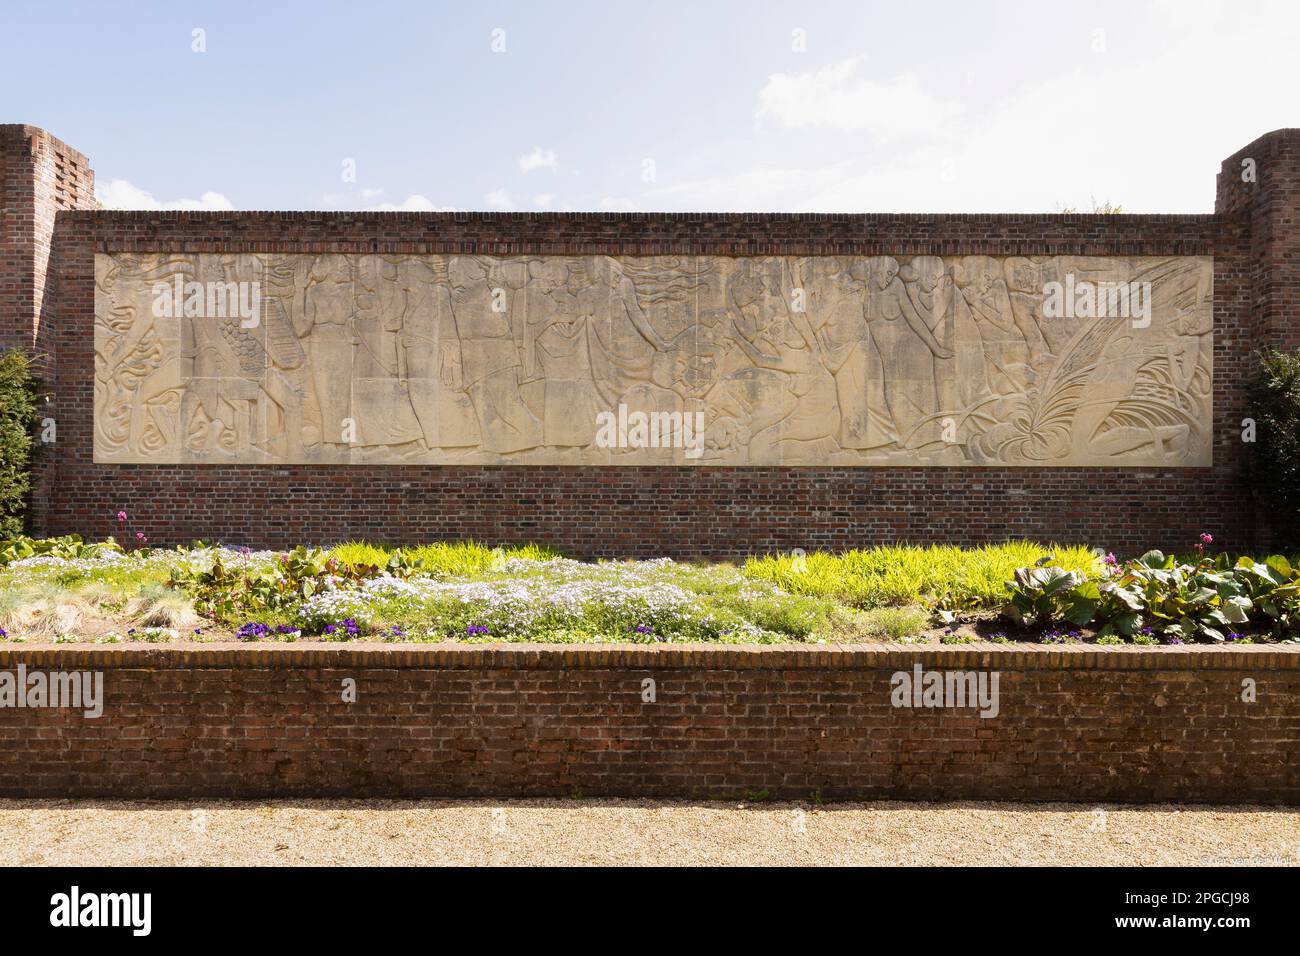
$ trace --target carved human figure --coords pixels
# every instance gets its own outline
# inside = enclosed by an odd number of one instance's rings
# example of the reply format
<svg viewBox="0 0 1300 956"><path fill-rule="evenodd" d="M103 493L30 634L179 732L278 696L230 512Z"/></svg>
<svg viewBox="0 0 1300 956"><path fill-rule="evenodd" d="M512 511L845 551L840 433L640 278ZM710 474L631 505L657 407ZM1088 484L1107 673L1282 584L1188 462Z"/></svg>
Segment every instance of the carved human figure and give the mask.
<svg viewBox="0 0 1300 956"><path fill-rule="evenodd" d="M654 353L647 379L634 384L618 397L614 405L622 404L633 410L649 414L656 413L679 414L689 411L704 411L702 403L695 399L686 398L689 389L685 382L688 366L686 337L691 333L684 331L679 334L679 339L665 343L666 347ZM650 451L629 448L613 451L620 457L647 460L665 456Z"/></svg>
<svg viewBox="0 0 1300 956"><path fill-rule="evenodd" d="M1212 386L1210 376L1213 360L1213 320L1211 304L1212 272L1207 265L1197 270L1190 294L1177 304L1173 321L1174 339L1169 349L1169 364L1173 372L1175 387L1197 404L1202 400L1208 399Z"/></svg>
<svg viewBox="0 0 1300 956"><path fill-rule="evenodd" d="M538 447L543 443L543 425L524 402L520 389L521 350L524 336L524 309L515 300L518 290L516 284L475 257L460 255L451 258L448 264L454 322L461 348L463 380L474 406L483 449L498 454L506 454ZM499 277L500 286L492 281Z"/></svg>
<svg viewBox="0 0 1300 956"><path fill-rule="evenodd" d="M593 444L596 434L597 415L605 406L597 391L591 363L589 337L596 306L589 299L585 303L570 287L570 264L565 258L547 258L530 262L530 287L538 294L530 297L528 318L538 371L544 381L543 420L544 445L554 448L584 447ZM588 284L579 288L579 292L592 287Z"/></svg>
<svg viewBox="0 0 1300 956"><path fill-rule="evenodd" d="M1028 347L1030 365L1040 371L1051 359L1053 350L1044 333L1043 326L1046 321L1043 315L1043 281L1039 264L1025 257L1009 257L1002 263L1013 319Z"/></svg>
<svg viewBox="0 0 1300 956"><path fill-rule="evenodd" d="M810 323L816 331L826 366L835 379L840 420L838 443L843 449L862 450L880 447L894 440L893 432L884 413L884 367L872 338L865 307L866 287L870 279L866 260L857 260L850 264L838 259L827 258L809 260L802 268L808 273L804 280Z"/></svg>
<svg viewBox="0 0 1300 956"><path fill-rule="evenodd" d="M358 343L354 327L356 304L352 263L346 255L324 254L311 261L307 269L301 296L302 307L294 317L295 331L303 344L308 357L316 409L318 443L326 450L337 454L348 450L355 435L355 425L352 386L356 351Z"/></svg>
<svg viewBox="0 0 1300 956"><path fill-rule="evenodd" d="M885 400L898 446L906 449L926 442L940 435L938 426L930 421L937 409L936 361L951 359L953 353L939 342L932 329L915 307L899 275L899 265L893 257L879 256L871 259L863 313L874 344L883 361Z"/></svg>
<svg viewBox="0 0 1300 956"><path fill-rule="evenodd" d="M954 268L954 279L979 334L988 382L994 391L1003 394L1023 392L1033 380L1029 347L1015 320L1006 283L1002 277L1002 265L989 256L972 255L961 258Z"/></svg>
<svg viewBox="0 0 1300 956"><path fill-rule="evenodd" d="M791 311L790 302L775 278L755 269L745 274L731 291L733 340L757 369L781 373L776 380L780 392L753 403L748 452L751 460L770 461L815 460L835 452L840 420L835 379L823 362L821 346L804 314ZM749 328L763 330L763 339L774 347L768 352L751 342Z"/></svg>
<svg viewBox="0 0 1300 956"><path fill-rule="evenodd" d="M592 374L603 403L609 405L623 391L635 383L645 381L656 355L669 347L650 319L642 305L635 285L612 257L570 257L565 288L572 298L574 312L585 320Z"/></svg>
<svg viewBox="0 0 1300 956"><path fill-rule="evenodd" d="M1157 332L1164 328L1165 354L1162 366L1167 400L1198 420L1202 418L1202 403L1208 399L1211 388L1210 373L1213 364L1212 269L1208 262L1168 258L1144 261L1134 277L1135 282L1151 284L1147 305L1151 312L1169 317L1163 326L1151 323L1147 326Z"/></svg>
<svg viewBox="0 0 1300 956"><path fill-rule="evenodd" d="M913 306L933 335L951 353L948 357L936 356L934 367L939 412L945 417L959 418L989 396L990 390L985 363L984 344L977 325L963 297L956 291L952 273L943 259L937 256L917 256L901 272Z"/></svg>
<svg viewBox="0 0 1300 956"><path fill-rule="evenodd" d="M236 457L251 449L269 458L301 456L303 391L297 380L306 355L289 325L280 299L259 294L259 313L256 317L228 316L207 319L238 357L238 382L223 386L223 397L232 402L236 394L248 404L238 409L239 421L235 427L237 444ZM245 254L199 257L206 279L263 287L266 270L261 256Z"/></svg>
<svg viewBox="0 0 1300 956"><path fill-rule="evenodd" d="M406 256L398 260L397 282L406 292L406 313L399 339L399 364L427 448L464 448L478 445L480 438L473 405L464 387L460 344L454 324L450 286L445 259Z"/></svg>
<svg viewBox="0 0 1300 956"><path fill-rule="evenodd" d="M356 313L353 320L357 344L353 368L352 393L356 422L356 444L363 446L398 446L416 442L415 451L425 445L422 427L413 406L409 389L405 349L400 345L409 307L408 290L400 279L398 263L384 256L359 256L354 263Z"/></svg>

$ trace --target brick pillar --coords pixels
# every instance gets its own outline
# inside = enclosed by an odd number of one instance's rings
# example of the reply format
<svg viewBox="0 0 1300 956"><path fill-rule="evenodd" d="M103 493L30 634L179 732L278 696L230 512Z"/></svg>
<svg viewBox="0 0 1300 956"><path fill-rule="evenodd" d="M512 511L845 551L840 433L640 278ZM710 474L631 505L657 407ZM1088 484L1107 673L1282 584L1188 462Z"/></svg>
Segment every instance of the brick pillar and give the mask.
<svg viewBox="0 0 1300 956"><path fill-rule="evenodd" d="M1216 213L1222 216L1245 216L1249 220L1254 266L1252 277L1254 329L1257 345L1294 349L1300 348L1300 129L1280 129L1262 136L1224 161L1217 179Z"/></svg>
<svg viewBox="0 0 1300 956"><path fill-rule="evenodd" d="M57 297L50 291L58 278L55 235L57 213L62 210L94 208L93 173L85 156L38 128L15 124L0 124L0 349L19 347L34 355L36 371L49 397L37 417L58 415L52 393L57 390L52 331L59 326L52 313ZM32 486L27 517L30 530L37 535L45 533L49 500L57 479L57 455L38 443L32 469Z"/></svg>
<svg viewBox="0 0 1300 956"><path fill-rule="evenodd" d="M93 173L85 156L38 128L19 124L4 124L0 126L0 349L15 346L31 349L35 347L42 318L56 213L61 210L94 208Z"/></svg>

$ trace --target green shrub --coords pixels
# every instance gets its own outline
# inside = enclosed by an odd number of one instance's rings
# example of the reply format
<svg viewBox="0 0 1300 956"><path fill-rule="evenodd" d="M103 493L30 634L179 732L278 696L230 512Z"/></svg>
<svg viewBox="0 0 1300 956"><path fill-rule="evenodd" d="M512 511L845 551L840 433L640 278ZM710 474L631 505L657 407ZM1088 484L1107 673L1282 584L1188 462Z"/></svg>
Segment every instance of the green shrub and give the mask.
<svg viewBox="0 0 1300 956"><path fill-rule="evenodd" d="M1284 556L1274 555L1260 561L1245 556L1233 563L1225 553L1213 558L1202 554L1189 561L1152 551L1115 567L1099 580L1081 580L1076 574L1051 567L1018 568L1002 615L1024 626L1039 626L1067 622L1077 627L1092 625L1102 638L1121 637L1147 644L1157 636L1176 642L1195 639L1218 642L1250 640L1242 631L1248 629L1283 640L1294 639L1300 631L1300 570Z"/></svg>
<svg viewBox="0 0 1300 956"><path fill-rule="evenodd" d="M1252 601L1243 593L1245 589L1231 568L1217 567L1215 561L1205 557L1194 564L1183 563L1158 551L1152 551L1124 565L1119 576L1105 585L1107 596L1117 598L1115 622L1126 622L1134 614L1158 633L1179 639L1206 638L1219 642L1236 626L1248 624ZM1127 634L1135 632L1117 623L1115 630Z"/></svg>
<svg viewBox="0 0 1300 956"><path fill-rule="evenodd" d="M272 565L251 565L247 558L223 561L218 553L208 568L179 565L171 568L168 587L191 595L198 613L212 616L217 622L230 623L249 614L288 608L326 589L330 579L359 581L380 573L375 567L354 568L347 566L321 549L300 546L283 555Z"/></svg>
<svg viewBox="0 0 1300 956"><path fill-rule="evenodd" d="M1284 638L1300 632L1300 567L1296 567L1285 556L1273 555L1261 562L1249 557L1240 558L1234 568L1234 574L1241 587L1241 591L1255 612L1252 619L1257 625L1269 628L1274 636Z"/></svg>
<svg viewBox="0 0 1300 956"><path fill-rule="evenodd" d="M22 351L14 349L0 355L0 540L16 537L23 531L23 515L30 486L30 467L33 442L32 429L36 412L36 387L28 358Z"/></svg>
<svg viewBox="0 0 1300 956"><path fill-rule="evenodd" d="M1008 583L1009 600L1003 609L1004 615L1019 624L1027 626L1063 621L1082 626L1090 622L1098 606L1098 592L1096 583L1086 581L1079 573L1050 565L1044 557L1036 566L1016 569L1014 581Z"/></svg>
<svg viewBox="0 0 1300 956"><path fill-rule="evenodd" d="M0 569L16 560L37 556L47 556L68 560L90 558L109 552L120 552L121 548L111 540L101 543L85 543L79 535L69 535L53 538L36 539L20 535L6 540L0 539Z"/></svg>
<svg viewBox="0 0 1300 956"><path fill-rule="evenodd" d="M1256 500L1265 510L1275 543L1290 551L1300 546L1300 352L1290 353L1269 349L1261 355L1261 374L1248 388L1249 416L1255 422L1256 435L1243 472Z"/></svg>

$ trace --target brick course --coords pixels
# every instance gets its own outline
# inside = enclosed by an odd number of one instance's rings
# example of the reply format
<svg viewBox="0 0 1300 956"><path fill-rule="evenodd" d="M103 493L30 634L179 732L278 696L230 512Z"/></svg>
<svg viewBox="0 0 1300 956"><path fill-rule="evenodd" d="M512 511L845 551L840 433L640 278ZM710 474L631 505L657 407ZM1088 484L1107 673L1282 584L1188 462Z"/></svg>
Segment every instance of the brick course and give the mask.
<svg viewBox="0 0 1300 956"><path fill-rule="evenodd" d="M7 797L563 796L732 797L762 793L782 799L961 799L1300 803L1300 651L1284 648L912 648L857 646L736 648L376 646L227 647L223 648L0 649L0 669L105 670L105 711L97 720L69 710L0 709L0 795ZM891 675L919 663L927 670L992 669L1000 673L1000 714L987 720L968 710L895 709L890 705ZM657 702L642 703L641 682L647 676L657 681ZM343 679L356 679L356 703L341 700ZM1258 700L1240 699L1245 678L1256 680Z"/></svg>

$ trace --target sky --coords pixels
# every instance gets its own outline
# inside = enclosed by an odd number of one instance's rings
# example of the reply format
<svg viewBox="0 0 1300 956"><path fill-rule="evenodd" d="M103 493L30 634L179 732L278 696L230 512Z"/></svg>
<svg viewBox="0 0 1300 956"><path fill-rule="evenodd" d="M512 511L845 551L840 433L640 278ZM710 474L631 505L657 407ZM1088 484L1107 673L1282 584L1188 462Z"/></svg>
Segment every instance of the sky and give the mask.
<svg viewBox="0 0 1300 956"><path fill-rule="evenodd" d="M1219 162L1266 131L1300 125L1300 2L1068 2L765 0L552 0L528 2L269 2L99 2L0 0L0 121L38 125L91 157L100 201L111 208L878 212L1086 212L1108 202L1134 213L1210 213Z"/></svg>

